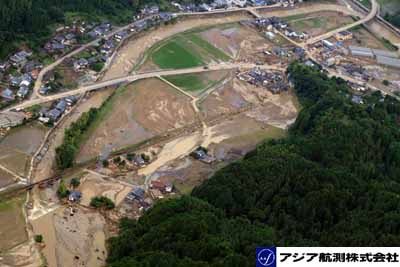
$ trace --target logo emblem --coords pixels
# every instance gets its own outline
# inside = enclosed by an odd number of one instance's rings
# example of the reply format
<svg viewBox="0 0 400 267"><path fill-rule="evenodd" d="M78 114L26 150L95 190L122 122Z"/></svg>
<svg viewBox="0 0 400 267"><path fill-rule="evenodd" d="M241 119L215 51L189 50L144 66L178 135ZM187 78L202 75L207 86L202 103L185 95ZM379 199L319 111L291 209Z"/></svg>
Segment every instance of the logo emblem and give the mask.
<svg viewBox="0 0 400 267"><path fill-rule="evenodd" d="M275 247L269 248L264 247L260 247L256 249L256 267L276 267L276 249Z"/></svg>

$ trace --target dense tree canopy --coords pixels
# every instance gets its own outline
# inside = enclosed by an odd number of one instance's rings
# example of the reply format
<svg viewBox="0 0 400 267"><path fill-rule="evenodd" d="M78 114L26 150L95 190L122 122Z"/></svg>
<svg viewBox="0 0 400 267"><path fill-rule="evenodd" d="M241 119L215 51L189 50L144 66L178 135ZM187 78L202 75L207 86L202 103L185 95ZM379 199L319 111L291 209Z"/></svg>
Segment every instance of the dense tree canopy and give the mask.
<svg viewBox="0 0 400 267"><path fill-rule="evenodd" d="M4 57L16 47L19 42L27 43L33 45L39 45L44 43L45 39L49 37L50 31L50 26L55 23L64 21L64 16L66 12L82 12L97 15L113 16L117 17L120 10L132 9L132 1L128 0L1 0L0 5L0 57Z"/></svg>
<svg viewBox="0 0 400 267"><path fill-rule="evenodd" d="M244 218L227 218L222 211L201 200L187 196L176 200L172 200L158 204L136 222L129 220L121 220L120 235L110 240L111 251L108 259L112 267L149 266L153 267L176 266L182 267L197 266L201 267L208 266L253 266L252 255L255 245L271 245L273 240L271 228L265 226L253 224Z"/></svg>
<svg viewBox="0 0 400 267"><path fill-rule="evenodd" d="M358 105L351 102L348 88L342 81L328 78L323 74L302 65L294 64L289 68L297 93L305 107L301 112L291 130L289 138L263 144L254 151L248 154L244 160L233 164L217 173L214 177L193 191L193 195L208 201L215 206L223 209L231 216L245 216L253 221L259 221L274 228L278 237L277 243L291 245L314 244L331 246L362 245L397 245L400 241L399 204L398 200L400 190L399 147L400 133L399 129L400 109L399 102L390 97L383 98L378 91L365 99L366 105Z"/></svg>
<svg viewBox="0 0 400 267"><path fill-rule="evenodd" d="M207 266L228 266L225 261L232 260L241 266L252 265L256 246L268 244L299 246L307 245L330 246L397 246L400 242L400 204L399 200L400 184L400 103L391 97L376 92L364 97L364 104L354 104L351 100L352 93L343 81L335 78L329 78L321 72L295 62L288 69L303 108L286 139L270 141L262 144L243 159L224 168L200 186L194 189L191 196L158 204L137 222L123 221L120 235L111 240L109 263L113 266L152 266L156 259L162 257L164 266L198 266L204 261ZM247 233L239 238L238 233Z"/></svg>

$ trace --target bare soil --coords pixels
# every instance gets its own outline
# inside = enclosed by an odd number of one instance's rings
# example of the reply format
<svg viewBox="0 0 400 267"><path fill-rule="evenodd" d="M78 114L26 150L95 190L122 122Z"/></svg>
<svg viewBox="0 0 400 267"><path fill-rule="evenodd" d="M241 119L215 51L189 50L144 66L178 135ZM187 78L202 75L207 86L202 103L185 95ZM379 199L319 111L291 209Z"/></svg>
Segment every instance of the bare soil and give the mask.
<svg viewBox="0 0 400 267"><path fill-rule="evenodd" d="M149 131L159 134L172 129L179 128L192 123L195 121L195 113L190 103L190 99L160 80L156 79L146 79L133 84L129 87L134 95L131 104L131 113L139 124Z"/></svg>
<svg viewBox="0 0 400 267"><path fill-rule="evenodd" d="M82 162L98 156L101 154L106 154L110 152L114 149L119 149L126 146L138 143L155 135L152 132L147 130L134 119L135 103L139 104L142 110L147 108L143 104L135 102L135 91L134 86L131 85L126 88L120 88L112 100L112 105L106 115L93 131L89 133L90 136L82 147L78 157L77 158L77 162Z"/></svg>
<svg viewBox="0 0 400 267"><path fill-rule="evenodd" d="M48 266L69 266L73 267L82 266L89 266L96 267L105 265L105 261L107 254L105 247L106 234L105 233L105 220L99 213L91 210L80 207L74 207L75 212L72 217L70 207L61 207L53 212L45 215L31 222L35 233L42 234L45 246L42 251L46 259Z"/></svg>
<svg viewBox="0 0 400 267"><path fill-rule="evenodd" d="M355 21L349 16L345 16L340 13L332 11L324 11L308 14L303 17L298 19L292 20L289 23L293 30L298 31L303 31L307 32L309 36L317 36L351 23Z"/></svg>
<svg viewBox="0 0 400 267"><path fill-rule="evenodd" d="M10 200L0 202L0 252L3 252L13 247L26 241L27 239L27 234L25 228L25 220L22 211L22 207L25 200L25 196L21 195Z"/></svg>
<svg viewBox="0 0 400 267"><path fill-rule="evenodd" d="M7 172L3 170L0 169L0 188L5 187L14 183L15 182L15 178Z"/></svg>
<svg viewBox="0 0 400 267"><path fill-rule="evenodd" d="M251 27L245 26L236 23L234 24L222 25L218 27L215 27L200 33L200 36L235 59L242 61L256 61L260 60L260 55L264 50L269 49L274 45L261 35L257 30Z"/></svg>
<svg viewBox="0 0 400 267"><path fill-rule="evenodd" d="M128 186L115 181L109 178L98 175L94 173L89 173L81 180L81 184L78 189L78 190L82 192L82 198L80 203L85 206L90 207L90 202L93 197L100 196L105 196L111 199L115 204L117 206L122 202L127 195L132 189L132 188Z"/></svg>
<svg viewBox="0 0 400 267"><path fill-rule="evenodd" d="M359 28L357 29L352 31L353 33L353 39L344 42L345 45L351 45L360 46L378 49L387 50L382 41L376 37L367 30L364 28Z"/></svg>

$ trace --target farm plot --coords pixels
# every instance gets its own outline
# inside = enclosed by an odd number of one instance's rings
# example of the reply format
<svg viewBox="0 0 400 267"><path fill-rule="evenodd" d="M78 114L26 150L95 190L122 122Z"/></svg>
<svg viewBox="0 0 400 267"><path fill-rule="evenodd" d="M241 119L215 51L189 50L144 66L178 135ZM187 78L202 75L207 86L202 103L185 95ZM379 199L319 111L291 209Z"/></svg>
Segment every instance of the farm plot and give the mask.
<svg viewBox="0 0 400 267"><path fill-rule="evenodd" d="M15 173L21 176L25 176L27 170L29 166L29 161L31 157L36 151L39 147L45 135L46 131L45 127L37 123L33 123L12 129L5 138L2 139L0 143L0 164Z"/></svg>
<svg viewBox="0 0 400 267"><path fill-rule="evenodd" d="M214 91L202 102L200 108L207 120L211 120L216 117L223 115L234 113L245 107L255 106L246 112L246 116L254 119L259 122L275 126L275 127L285 129L294 121L297 115L297 100L290 92L283 92L279 94L273 94L266 89L250 85L250 84L235 79Z"/></svg>
<svg viewBox="0 0 400 267"><path fill-rule="evenodd" d="M245 107L249 105L249 102L245 100L240 92L236 90L233 85L233 79L217 88L206 97L200 105L200 108L204 116L208 119L212 119L221 115L231 113Z"/></svg>
<svg viewBox="0 0 400 267"><path fill-rule="evenodd" d="M144 65L139 69L143 70L147 70L155 65L162 69L174 69L187 68L199 66L214 62L228 61L230 57L220 50L199 36L194 32L191 31L187 32L181 33L157 44L151 48L147 54L147 58Z"/></svg>
<svg viewBox="0 0 400 267"><path fill-rule="evenodd" d="M275 44L270 42L265 38L255 29L251 27L242 25L238 23L222 25L204 30L197 33L202 37L202 38L232 57L233 58L243 60L259 60L259 58L253 58L259 53L271 47ZM279 45L284 45L284 43L279 43Z"/></svg>
<svg viewBox="0 0 400 267"><path fill-rule="evenodd" d="M8 186L14 183L15 180L12 175L5 171L0 169L0 188Z"/></svg>
<svg viewBox="0 0 400 267"><path fill-rule="evenodd" d="M19 196L12 199L0 202L0 252L4 252L4 251L24 242L27 240L27 234L25 228L25 220L22 211L22 206L25 200L25 196Z"/></svg>
<svg viewBox="0 0 400 267"><path fill-rule="evenodd" d="M294 31L301 32L307 32L311 36L317 36L330 31L342 27L355 21L349 16L345 16L337 12L325 11L327 12L318 12L300 16L294 16L286 18L286 22L287 21Z"/></svg>
<svg viewBox="0 0 400 267"><path fill-rule="evenodd" d="M216 85L231 75L231 71L211 71L202 73L194 74L172 75L163 77L171 83L180 88L193 94L197 95L203 92L203 91Z"/></svg>
<svg viewBox="0 0 400 267"><path fill-rule="evenodd" d="M345 45L352 45L361 46L378 49L393 51L393 47L382 39L377 38L376 36L369 31L366 27L362 26L357 26L351 30L353 34L354 38L352 40L346 41L345 40Z"/></svg>
<svg viewBox="0 0 400 267"><path fill-rule="evenodd" d="M108 102L101 118L87 133L86 141L83 145L77 158L77 162L81 162L96 157L101 154L106 154L110 151L137 144L154 136L170 129L181 127L187 124L193 123L196 118L189 99L178 92L167 84L158 79L148 79L139 81L123 88L119 88Z"/></svg>

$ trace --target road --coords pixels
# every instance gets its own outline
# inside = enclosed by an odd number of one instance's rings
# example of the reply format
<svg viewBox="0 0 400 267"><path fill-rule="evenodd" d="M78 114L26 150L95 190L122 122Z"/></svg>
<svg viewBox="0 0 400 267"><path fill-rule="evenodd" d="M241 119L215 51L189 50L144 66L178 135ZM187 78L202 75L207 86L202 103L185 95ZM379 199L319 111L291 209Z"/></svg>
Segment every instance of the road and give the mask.
<svg viewBox="0 0 400 267"><path fill-rule="evenodd" d="M38 98L43 98L39 91L43 83L43 79L46 73L53 70L65 60L65 59L70 58L80 53L86 49L94 45L100 41L104 37L100 37L88 43L83 45L58 59L54 62L49 65L45 66L40 72L34 86L33 91L30 98L32 100ZM278 4L265 6L250 7L240 8L235 8L214 10L206 12L195 12L177 13L177 16L190 16L203 15L224 14L235 12L243 11L248 12L257 18L261 17L257 12L257 10L263 10L274 9L282 6L279 2ZM117 28L112 31L105 36L105 38L110 38L119 31L126 30L133 26L133 23ZM151 18L152 16L142 19L143 20ZM320 9L325 9L321 7ZM336 7L339 8L340 6Z"/></svg>
<svg viewBox="0 0 400 267"><path fill-rule="evenodd" d="M248 63L222 63L218 64L211 64L206 68L202 66L198 67L184 69L170 70L165 70L141 73L136 74L114 79L109 80L85 86L80 87L76 89L52 95L47 96L43 96L39 98L27 100L21 103L8 108L2 111L6 112L15 109L23 109L31 106L48 102L63 98L74 95L76 95L91 91L102 89L108 87L122 84L129 83L142 79L151 78L156 78L160 76L177 75L181 74L198 73L210 71L224 70L237 69L237 68L244 69L251 69L255 67L268 70L275 70L284 71L285 69L281 67L274 65L259 65Z"/></svg>
<svg viewBox="0 0 400 267"><path fill-rule="evenodd" d="M310 45L325 39L327 39L342 31L348 30L352 28L365 23L371 20L378 14L379 10L379 6L376 0L371 0L371 4L372 4L371 10L369 14L363 18L351 24L342 27L331 31L313 38L308 39L306 42L307 45Z"/></svg>
<svg viewBox="0 0 400 267"><path fill-rule="evenodd" d="M40 96L39 91L44 75L62 63L62 61L79 53L98 42L102 38L99 38L86 44L64 56L42 69L35 84L31 99L6 109L3 111L8 111L12 109L26 108L35 105L55 100L69 96L83 93L94 90L98 90L106 87L135 81L141 79L180 74L204 72L208 70L201 67L177 70L170 70L137 74L105 81L81 87L70 91L48 96ZM372 5L371 12L361 20L351 24L310 39L304 43L297 43L288 38L285 38L297 46L304 48L311 59L315 59L308 51L306 45L311 44L330 37L338 32L349 29L366 22L370 20L376 16L380 7L375 0L372 0ZM272 6L251 7L241 8L235 8L223 10L216 10L207 12L195 13L180 13L179 16L198 15L207 15L221 13L225 13L241 11L241 10L249 12L256 17L261 17L257 12L257 10L277 7L278 5ZM234 69L238 67L243 68L252 68L256 66L253 64L215 64L209 66L209 70L215 70ZM105 36L108 38L111 37L118 32L130 28L134 23L113 30ZM276 69L276 66L259 66L262 68ZM348 76L347 80L353 81L355 80Z"/></svg>
<svg viewBox="0 0 400 267"><path fill-rule="evenodd" d="M63 62L64 60L73 56L98 43L101 39L105 38L109 38L121 31L126 30L133 26L134 24L135 23L131 23L121 27L119 27L111 31L106 35L98 38L85 44L63 56L52 63L46 66L41 70L35 83L31 97L31 99L40 98L44 97L39 93L40 88L42 84L43 79L44 75L50 71L51 71ZM146 18L147 19L150 17Z"/></svg>
<svg viewBox="0 0 400 267"><path fill-rule="evenodd" d="M31 95L31 99L44 98L39 92L45 74L54 69L64 61L64 60L80 53L86 49L98 43L101 39L105 38L109 38L121 31L126 30L133 26L135 22L117 28L110 32L106 35L98 38L90 42L83 45L58 59L54 62L44 67L40 72L34 86L33 91ZM215 10L206 12L177 13L177 16L187 16L204 15L208 15L228 13L242 11L246 11L252 13L252 11L256 9L256 6L252 8L236 8ZM279 7L281 4L276 4L274 5L257 7L258 8L272 8ZM157 15L152 15L138 21L150 19Z"/></svg>

